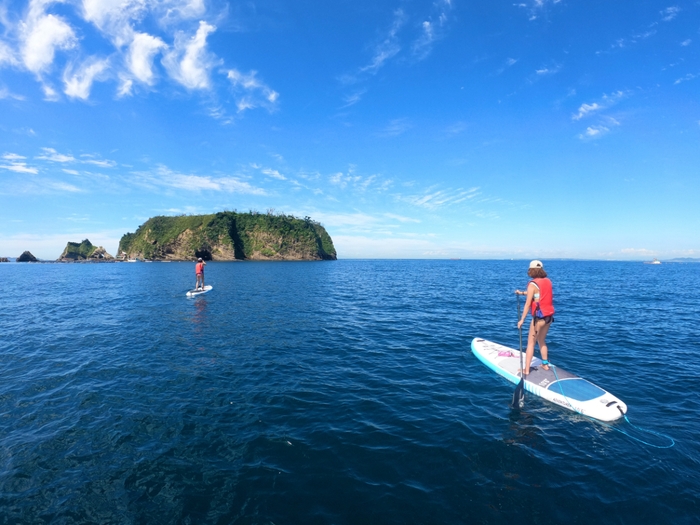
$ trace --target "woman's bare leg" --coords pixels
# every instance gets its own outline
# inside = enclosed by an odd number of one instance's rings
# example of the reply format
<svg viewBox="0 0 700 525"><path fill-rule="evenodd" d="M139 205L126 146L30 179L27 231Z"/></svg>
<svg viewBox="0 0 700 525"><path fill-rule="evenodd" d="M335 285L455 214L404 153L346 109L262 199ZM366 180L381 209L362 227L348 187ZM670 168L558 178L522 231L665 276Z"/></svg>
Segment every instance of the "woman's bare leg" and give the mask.
<svg viewBox="0 0 700 525"><path fill-rule="evenodd" d="M543 361L548 361L548 348L545 339L551 324L544 321L538 322L538 328L536 336L538 346L539 346L541 357ZM542 365L545 370L549 370L548 365Z"/></svg>
<svg viewBox="0 0 700 525"><path fill-rule="evenodd" d="M534 319L531 323L528 334L527 348L526 350L524 374L525 375L529 374L530 366L534 353L536 338Z"/></svg>

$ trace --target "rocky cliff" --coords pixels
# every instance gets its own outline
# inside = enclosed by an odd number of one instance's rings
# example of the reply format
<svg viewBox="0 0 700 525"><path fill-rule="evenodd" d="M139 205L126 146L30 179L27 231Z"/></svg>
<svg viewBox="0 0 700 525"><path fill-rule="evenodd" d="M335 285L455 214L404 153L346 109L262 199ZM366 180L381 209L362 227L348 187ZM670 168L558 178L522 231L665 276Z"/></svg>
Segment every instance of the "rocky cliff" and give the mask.
<svg viewBox="0 0 700 525"><path fill-rule="evenodd" d="M110 260L115 258L112 255L108 254L102 246L95 247L87 238L80 243L68 242L66 247L59 258L58 261L67 261L86 260L90 259L97 260Z"/></svg>
<svg viewBox="0 0 700 525"><path fill-rule="evenodd" d="M24 251L16 260L16 262L37 262L37 259L28 251Z"/></svg>
<svg viewBox="0 0 700 525"><path fill-rule="evenodd" d="M209 215L167 217L161 216L151 218L139 227L135 233L128 233L122 237L119 246L119 254L131 258L140 258L152 260L191 260L197 256L207 260L336 260L336 253L332 240L322 225L308 218L300 219L293 216L255 213L222 212Z"/></svg>

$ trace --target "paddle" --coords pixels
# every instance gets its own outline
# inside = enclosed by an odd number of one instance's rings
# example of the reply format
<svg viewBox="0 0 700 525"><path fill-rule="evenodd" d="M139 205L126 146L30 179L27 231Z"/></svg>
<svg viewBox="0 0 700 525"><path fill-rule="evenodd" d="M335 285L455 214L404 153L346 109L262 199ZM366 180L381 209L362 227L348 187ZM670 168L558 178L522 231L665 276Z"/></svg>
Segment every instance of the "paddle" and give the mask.
<svg viewBox="0 0 700 525"><path fill-rule="evenodd" d="M522 339L522 327L519 327L520 361L521 379L514 392L511 406L514 408L518 408L522 409L524 405L524 369L523 362ZM519 294L517 294L517 319L520 320L520 305Z"/></svg>

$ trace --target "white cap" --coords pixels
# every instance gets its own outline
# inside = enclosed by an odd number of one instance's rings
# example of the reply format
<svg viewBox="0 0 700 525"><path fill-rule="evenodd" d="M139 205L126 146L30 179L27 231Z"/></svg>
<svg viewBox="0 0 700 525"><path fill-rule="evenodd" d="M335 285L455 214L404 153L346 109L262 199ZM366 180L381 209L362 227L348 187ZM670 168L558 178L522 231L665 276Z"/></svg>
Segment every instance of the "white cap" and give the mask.
<svg viewBox="0 0 700 525"><path fill-rule="evenodd" d="M534 260L530 262L529 269L538 268L543 268L543 264L541 261L537 260Z"/></svg>

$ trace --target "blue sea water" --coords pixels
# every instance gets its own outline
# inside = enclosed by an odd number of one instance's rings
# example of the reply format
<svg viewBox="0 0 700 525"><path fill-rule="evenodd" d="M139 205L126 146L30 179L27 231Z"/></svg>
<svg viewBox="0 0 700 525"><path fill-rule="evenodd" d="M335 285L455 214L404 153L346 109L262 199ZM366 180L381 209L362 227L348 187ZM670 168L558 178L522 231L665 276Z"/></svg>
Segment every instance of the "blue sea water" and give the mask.
<svg viewBox="0 0 700 525"><path fill-rule="evenodd" d="M543 524L548 523L681 524L700 523L700 300L700 265L567 261L545 262L555 286L556 319L549 334L550 360L612 392L628 404L631 423L674 438L675 447L662 449L643 444L668 445L666 437L641 432L622 420L608 427L529 395L522 412L510 409L513 386L483 366L470 352L471 339L479 336L514 347L518 346L516 289L526 286L527 261L343 261L317 263L209 263L205 274L214 291L191 300L184 293L195 284L193 263L87 264L0 264L3 292L0 327L0 523L425 524Z"/></svg>

